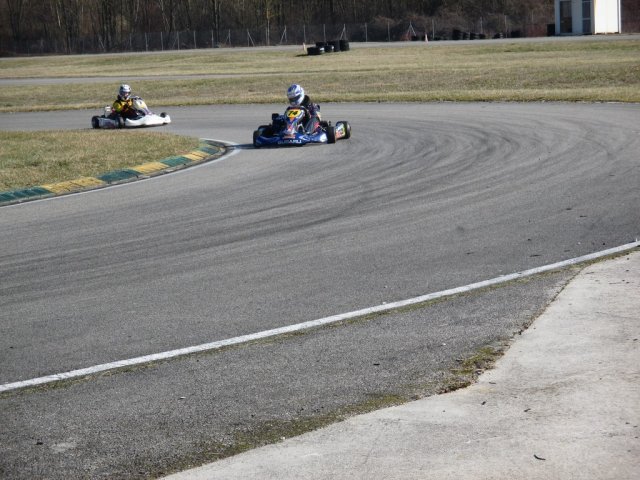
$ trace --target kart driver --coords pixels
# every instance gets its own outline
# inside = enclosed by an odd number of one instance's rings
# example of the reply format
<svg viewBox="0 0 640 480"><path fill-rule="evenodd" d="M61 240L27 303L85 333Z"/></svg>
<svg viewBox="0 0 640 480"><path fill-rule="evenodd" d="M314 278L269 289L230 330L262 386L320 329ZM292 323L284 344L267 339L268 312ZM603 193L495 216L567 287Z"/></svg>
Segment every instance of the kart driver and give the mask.
<svg viewBox="0 0 640 480"><path fill-rule="evenodd" d="M314 125L314 120L320 121L320 106L312 102L309 96L305 94L304 88L297 84L292 84L287 91L287 96L290 106L295 107L304 107L305 115L303 122L306 126L306 130L310 132L314 131L319 125Z"/></svg>
<svg viewBox="0 0 640 480"><path fill-rule="evenodd" d="M124 84L119 87L118 95L112 106L112 112L115 117L120 116L124 118L130 118L136 116L135 111L133 107L133 100L131 94L131 88L128 84Z"/></svg>

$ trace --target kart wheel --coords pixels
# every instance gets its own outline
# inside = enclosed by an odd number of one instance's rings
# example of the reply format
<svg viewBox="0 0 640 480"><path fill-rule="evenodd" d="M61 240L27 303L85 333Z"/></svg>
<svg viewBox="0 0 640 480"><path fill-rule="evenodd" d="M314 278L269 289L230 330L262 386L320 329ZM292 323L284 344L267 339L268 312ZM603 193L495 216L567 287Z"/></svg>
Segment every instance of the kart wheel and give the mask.
<svg viewBox="0 0 640 480"><path fill-rule="evenodd" d="M260 148L260 146L257 142L257 139L260 134L260 132L259 130L255 130L253 133L253 142L254 148Z"/></svg>
<svg viewBox="0 0 640 480"><path fill-rule="evenodd" d="M333 126L329 126L326 131L328 142L329 144L333 144L336 143L336 134L335 127Z"/></svg>
<svg viewBox="0 0 640 480"><path fill-rule="evenodd" d="M93 116L91 120L91 124L94 129L98 129L99 127L99 121L98 116Z"/></svg>
<svg viewBox="0 0 640 480"><path fill-rule="evenodd" d="M273 129L271 125L261 125L257 128L256 132L257 132L259 136L262 136L269 137L273 135Z"/></svg>
<svg viewBox="0 0 640 480"><path fill-rule="evenodd" d="M125 124L125 121L123 117L119 116L117 118L118 128L124 128Z"/></svg>
<svg viewBox="0 0 640 480"><path fill-rule="evenodd" d="M349 123L350 122L344 121L339 122L342 123L344 126L345 135L341 138L348 139L351 137L351 127Z"/></svg>
<svg viewBox="0 0 640 480"><path fill-rule="evenodd" d="M167 116L166 112L161 112L160 115L160 117L165 118Z"/></svg>

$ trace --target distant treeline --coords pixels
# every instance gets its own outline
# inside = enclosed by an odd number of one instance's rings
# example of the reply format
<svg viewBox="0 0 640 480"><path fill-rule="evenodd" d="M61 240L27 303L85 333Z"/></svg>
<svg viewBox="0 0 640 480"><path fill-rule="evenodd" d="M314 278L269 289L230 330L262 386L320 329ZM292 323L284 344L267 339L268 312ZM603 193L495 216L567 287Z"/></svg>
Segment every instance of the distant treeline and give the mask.
<svg viewBox="0 0 640 480"><path fill-rule="evenodd" d="M0 54L43 53L80 53L92 51L106 52L136 49L187 48L249 43L257 44L292 43L291 31L297 42L300 38L307 39L307 26L332 25L366 25L366 29L358 28L356 40L395 40L400 35L415 30L418 34L446 38L454 30L491 35L499 31L507 36L511 30L523 35L546 35L546 25L554 21L554 0L261 0L0 0Z"/></svg>

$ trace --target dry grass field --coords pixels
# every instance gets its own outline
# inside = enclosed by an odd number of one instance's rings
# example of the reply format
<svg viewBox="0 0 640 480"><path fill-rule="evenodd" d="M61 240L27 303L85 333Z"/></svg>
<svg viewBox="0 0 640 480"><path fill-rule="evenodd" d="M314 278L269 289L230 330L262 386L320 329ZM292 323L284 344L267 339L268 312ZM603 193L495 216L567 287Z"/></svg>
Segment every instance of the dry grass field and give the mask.
<svg viewBox="0 0 640 480"><path fill-rule="evenodd" d="M301 49L219 49L123 55L62 56L0 59L0 78L8 79L59 78L55 84L6 84L0 92L0 111L19 111L88 108L97 108L111 100L119 83L126 81L151 105L171 106L234 103L269 103L282 101L283 89L292 82L303 83L321 102L428 101L603 101L640 102L640 38L625 38L618 40L601 40L542 42L506 41L459 44L420 43L399 47L353 48L349 51L319 56L306 56ZM64 79L87 78L86 82L75 82L66 88ZM61 91L73 93L62 96Z"/></svg>

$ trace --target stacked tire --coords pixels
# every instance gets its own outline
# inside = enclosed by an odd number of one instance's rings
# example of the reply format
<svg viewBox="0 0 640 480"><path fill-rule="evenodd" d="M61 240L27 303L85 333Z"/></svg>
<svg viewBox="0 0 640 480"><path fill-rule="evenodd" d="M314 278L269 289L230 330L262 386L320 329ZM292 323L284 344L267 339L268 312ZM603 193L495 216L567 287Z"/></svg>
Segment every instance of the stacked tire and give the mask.
<svg viewBox="0 0 640 480"><path fill-rule="evenodd" d="M345 40L334 40L336 41L324 42L316 42L316 45L307 48L307 54L313 56L321 55L327 53L332 53L336 52L347 51L350 49L349 42Z"/></svg>
<svg viewBox="0 0 640 480"><path fill-rule="evenodd" d="M325 50L323 46L321 47L316 46L312 47L307 48L307 54L313 56L321 55L325 53Z"/></svg>

